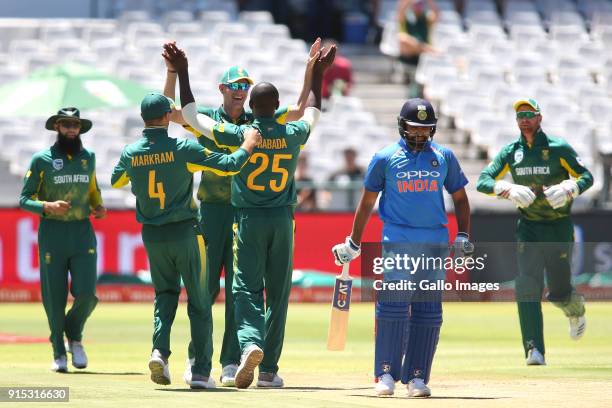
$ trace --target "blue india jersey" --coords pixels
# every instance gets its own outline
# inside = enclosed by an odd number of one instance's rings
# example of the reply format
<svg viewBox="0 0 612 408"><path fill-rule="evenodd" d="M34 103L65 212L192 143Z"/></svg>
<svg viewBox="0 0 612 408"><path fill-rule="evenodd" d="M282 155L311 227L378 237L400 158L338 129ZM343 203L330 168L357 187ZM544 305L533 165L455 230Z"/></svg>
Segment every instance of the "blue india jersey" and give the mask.
<svg viewBox="0 0 612 408"><path fill-rule="evenodd" d="M366 190L373 192L381 192L379 207L379 214L384 223L389 223L418 228L439 228L447 223L442 187L450 194L462 189L468 182L455 156L451 150L432 142L428 142L423 152L414 153L410 151L404 140L399 141L377 152L370 163L365 177L364 186Z"/></svg>

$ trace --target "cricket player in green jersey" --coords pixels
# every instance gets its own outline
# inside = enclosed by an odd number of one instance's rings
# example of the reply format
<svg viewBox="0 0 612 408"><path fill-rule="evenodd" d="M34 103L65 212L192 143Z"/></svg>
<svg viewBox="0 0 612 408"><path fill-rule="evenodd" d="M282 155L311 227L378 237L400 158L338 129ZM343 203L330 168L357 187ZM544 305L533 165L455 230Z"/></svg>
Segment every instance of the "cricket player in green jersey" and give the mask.
<svg viewBox="0 0 612 408"><path fill-rule="evenodd" d="M482 172L477 184L478 191L511 200L519 208L520 216L517 227L518 253L518 276L514 282L524 349L527 365L545 365L545 354L541 298L544 287L544 269L549 291L547 298L569 318L571 339L579 339L586 329L584 297L576 292L571 283L571 253L574 234L570 213L573 199L593 185L593 177L572 147L561 139L549 136L541 128L542 114L538 103L531 98L515 102L516 119L521 135L517 141L507 144ZM513 183L501 179L509 170Z"/></svg>
<svg viewBox="0 0 612 408"><path fill-rule="evenodd" d="M208 171L221 175L234 175L244 166L260 137L255 129L245 132L245 140L240 149L229 155L212 152L193 141L170 138L167 130L173 103L165 96L153 93L146 96L141 103L141 115L145 123L143 137L125 148L112 176L112 186L119 188L131 182L131 189L136 198L136 220L143 224L142 237L148 256L155 293L153 349L149 365L152 380L156 383L165 385L170 384L168 361L170 354L170 332L179 299L181 277L185 286L188 298L188 308L195 359L188 382L191 388L215 388L215 383L210 376L211 362L206 350L211 340L211 316L210 299L207 286L205 241L199 229L197 206L193 199L193 172Z"/></svg>
<svg viewBox="0 0 612 408"><path fill-rule="evenodd" d="M313 70L312 89L314 96L314 106L306 109L302 120L281 125L275 120L274 113L279 105L279 93L271 83L260 83L253 88L249 103L255 118L252 126L260 131L263 140L257 147L243 171L233 178L231 198L235 211L233 251L234 255L234 272L233 289L238 337L242 354L241 360L235 376L235 387L246 388L253 382L255 368L259 366L258 387L282 387L284 383L277 373L283 343L292 272L294 220L293 216L296 199L294 174L300 149L306 142L320 115L321 85L323 72L332 64L335 54L335 46L317 55ZM213 138L219 146L230 147L239 145L246 127L225 123L216 123L205 115L199 114L189 85L187 60L183 52L173 44L166 44L165 55L178 71L183 116L189 125L208 138ZM264 290L267 298L264 310Z"/></svg>
<svg viewBox="0 0 612 408"><path fill-rule="evenodd" d="M234 301L231 288L233 279L233 255L232 251L234 212L231 202L231 177L223 177L211 172L202 172L197 197L200 202L200 215L204 236L212 238L208 240L208 260L209 266L208 287L214 303L220 291L220 281L222 269L225 274L225 327L220 354L222 370L220 381L223 386L233 386L235 374L241 357L234 316ZM252 123L254 119L252 111L244 108L249 89L255 83L243 67L232 66L221 75L218 87L223 99L222 105L218 107L198 107L198 112L211 118L216 122L222 122L240 125ZM321 42L318 38L311 47L309 63L307 63L303 87L297 104L277 109L275 113L276 121L280 124L299 119L303 115L310 90L310 78L313 56L318 54ZM195 130L184 121L180 109L174 109L171 115L171 121L180 124L197 137L200 144L214 152L229 154L235 149L220 147L211 140ZM176 70L168 60L164 58L167 68L164 95L174 100L177 75ZM193 348L190 343L188 360L184 376L189 377L193 360ZM208 351L212 359L213 348Z"/></svg>
<svg viewBox="0 0 612 408"><path fill-rule="evenodd" d="M58 372L67 372L66 347L72 355L72 366L82 369L87 367L88 359L81 342L85 323L97 304L96 289L96 264L97 258L96 237L88 216L104 219L106 215L96 178L94 153L84 148L80 136L91 129L92 121L80 117L79 109L72 107L61 109L47 120L45 129L57 131L57 140L54 145L34 155L26 175L20 198L21 208L41 216L38 234L40 278L43 303L51 332L50 339L53 349L54 359L51 370ZM74 299L71 309L65 314L69 287ZM71 285L68 284L68 270L71 277ZM68 344L64 345L64 333Z"/></svg>

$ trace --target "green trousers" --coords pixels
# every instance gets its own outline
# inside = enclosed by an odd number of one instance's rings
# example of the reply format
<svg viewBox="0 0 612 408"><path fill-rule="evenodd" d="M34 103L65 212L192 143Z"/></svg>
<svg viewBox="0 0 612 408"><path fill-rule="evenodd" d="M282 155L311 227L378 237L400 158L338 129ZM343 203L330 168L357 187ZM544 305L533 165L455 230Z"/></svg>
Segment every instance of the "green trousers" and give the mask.
<svg viewBox="0 0 612 408"><path fill-rule="evenodd" d="M253 344L263 348L264 358L259 366L260 372L277 372L283 345L289 297L292 279L293 261L293 236L294 230L293 207L277 207L279 208L236 209L234 228L234 274L233 288L235 303L235 310L239 342L242 350ZM265 292L265 309L264 306L264 290Z"/></svg>
<svg viewBox="0 0 612 408"><path fill-rule="evenodd" d="M54 359L66 354L64 342L64 332L68 340L81 341L85 322L94 309L98 301L96 294L96 267L97 255L95 234L89 219L78 221L61 221L42 218L40 224L38 234L40 277L42 297L43 303L51 333L50 338L53 349ZM65 312L68 294L68 288L74 298L74 302L68 313ZM71 280L70 289L68 283L68 271L70 273Z"/></svg>
<svg viewBox="0 0 612 408"><path fill-rule="evenodd" d="M220 357L220 362L223 367L232 364L239 364L241 355L237 334L234 312L234 301L232 291L233 273L233 258L232 245L233 235L232 226L234 219L234 208L229 204L203 202L200 207L201 223L204 235L207 239L208 273L208 289L213 305L220 291L220 279L222 270L225 270L225 325ZM189 358L193 358L194 352L191 342L189 348ZM212 359L213 347L207 347L208 356Z"/></svg>
<svg viewBox="0 0 612 408"><path fill-rule="evenodd" d="M170 345L170 335L178 304L181 287L180 283L182 278L188 297L188 304L187 308L196 363L192 367L192 373L209 376L211 368L211 362L206 351L212 341L212 321L210 299L208 295L206 271L206 252L204 239L200 232L200 227L196 219L158 226L143 224L142 235L149 261L152 279L155 290L153 349L158 349L166 359L171 354Z"/></svg>
<svg viewBox="0 0 612 408"><path fill-rule="evenodd" d="M569 218L564 218L551 222L534 222L522 218L518 220L517 231L518 251L517 256L519 274L515 282L515 288L525 356L530 348L535 347L543 354L545 353L541 299L545 284L544 277L546 272L546 281L549 292L547 298L553 302L562 302L570 299L573 292L571 281L571 263L572 247L574 239L573 224Z"/></svg>

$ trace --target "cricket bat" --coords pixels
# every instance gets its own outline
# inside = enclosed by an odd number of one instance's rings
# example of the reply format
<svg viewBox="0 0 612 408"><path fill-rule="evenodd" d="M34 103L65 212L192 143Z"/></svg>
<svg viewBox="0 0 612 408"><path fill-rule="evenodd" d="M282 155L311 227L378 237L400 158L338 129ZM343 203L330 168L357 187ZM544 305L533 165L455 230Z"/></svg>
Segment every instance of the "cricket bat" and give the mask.
<svg viewBox="0 0 612 408"><path fill-rule="evenodd" d="M333 351L339 351L344 350L348 328L349 310L351 297L352 283L352 279L349 274L349 263L343 264L342 273L336 279L332 302L332 306L331 315L328 333L327 345L327 349Z"/></svg>

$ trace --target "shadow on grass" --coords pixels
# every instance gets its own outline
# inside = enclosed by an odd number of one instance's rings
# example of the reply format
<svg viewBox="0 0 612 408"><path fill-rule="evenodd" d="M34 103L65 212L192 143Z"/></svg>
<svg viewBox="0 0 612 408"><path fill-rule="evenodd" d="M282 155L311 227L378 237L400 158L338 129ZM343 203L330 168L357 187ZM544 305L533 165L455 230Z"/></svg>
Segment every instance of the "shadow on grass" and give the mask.
<svg viewBox="0 0 612 408"><path fill-rule="evenodd" d="M145 375L145 373L141 372L102 372L90 371L84 370L86 371L71 371L66 374L70 374L89 375L104 375L125 376L132 376Z"/></svg>
<svg viewBox="0 0 612 408"><path fill-rule="evenodd" d="M465 397L439 396L434 396L425 398L419 397L395 396L384 396L368 395L350 394L346 396L378 399L383 399L388 398L397 399L422 400L495 400L508 399L508 397Z"/></svg>
<svg viewBox="0 0 612 408"><path fill-rule="evenodd" d="M304 387L296 386L288 386L290 387L276 388L260 388L266 390L277 390L281 391L285 390L292 391L337 391L358 390L363 390L370 389L370 387L331 387L309 386L302 386Z"/></svg>
<svg viewBox="0 0 612 408"><path fill-rule="evenodd" d="M179 388L157 388L154 390L158 391L173 392L198 392L215 393L234 392L238 392L238 390L233 388L223 388L205 389L201 389Z"/></svg>

